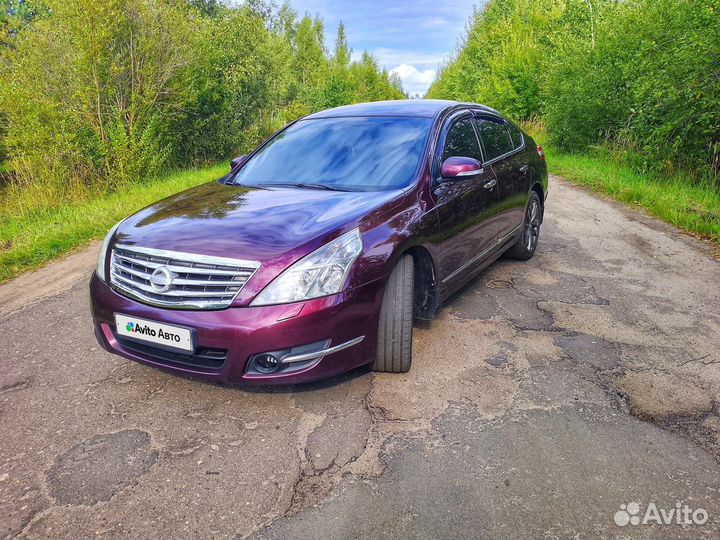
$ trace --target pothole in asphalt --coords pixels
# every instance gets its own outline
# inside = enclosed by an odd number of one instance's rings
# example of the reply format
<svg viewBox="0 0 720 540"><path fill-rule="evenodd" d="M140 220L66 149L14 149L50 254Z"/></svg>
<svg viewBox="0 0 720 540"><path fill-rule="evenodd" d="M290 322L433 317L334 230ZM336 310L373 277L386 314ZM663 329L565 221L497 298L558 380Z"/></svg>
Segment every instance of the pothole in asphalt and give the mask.
<svg viewBox="0 0 720 540"><path fill-rule="evenodd" d="M676 501L690 501L714 516L720 511L718 465L713 458L685 440L629 416L618 415L612 407L585 404L549 410L536 409L487 421L480 420L475 406L455 402L432 423L433 444L428 444L428 437L394 436L393 451L384 455L385 474L368 482L351 479L340 486L333 496L288 518L281 518L257 532L253 538L337 538L352 535L359 538L398 538L467 537L470 530L476 536L495 538L546 537L667 537L688 538L717 536L717 526L712 521L703 528L647 524L644 529L621 530L612 517L627 501L654 502L660 507L674 508Z"/></svg>
<svg viewBox="0 0 720 540"><path fill-rule="evenodd" d="M159 453L151 448L151 439L149 434L140 430L126 430L115 433L95 435L85 441L78 443L57 458L48 475L51 493L59 504L84 505L91 505L101 501L107 501L120 491L136 482L138 478L147 472L157 459Z"/></svg>
<svg viewBox="0 0 720 540"><path fill-rule="evenodd" d="M447 305L455 316L464 319L488 320L498 315L500 312L498 304L494 298L483 288L473 290L469 290L464 294L455 296Z"/></svg>
<svg viewBox="0 0 720 540"><path fill-rule="evenodd" d="M488 277L484 282L484 287L491 289L506 289L513 288L513 279L508 277Z"/></svg>
<svg viewBox="0 0 720 540"><path fill-rule="evenodd" d="M489 364L495 367L503 367L509 363L507 356L504 352L496 354L485 360Z"/></svg>
<svg viewBox="0 0 720 540"><path fill-rule="evenodd" d="M621 352L620 348L616 343L610 342L598 337L585 334L577 334L573 335L564 335L558 336L555 340L555 344L562 349L571 358L576 362L588 365L595 369L604 370L610 370L619 366L621 358Z"/></svg>
<svg viewBox="0 0 720 540"><path fill-rule="evenodd" d="M691 381L672 375L656 372L627 372L614 383L628 396L632 413L642 419L661 422L677 417L695 417L704 416L713 410L713 397L711 393Z"/></svg>
<svg viewBox="0 0 720 540"><path fill-rule="evenodd" d="M609 301L599 295L593 286L584 278L575 274L556 271L545 271L541 272L531 270L515 279L514 288L521 294L531 297L537 300L552 301L573 304L609 305ZM537 281L545 281L539 286ZM551 283L550 279L555 279Z"/></svg>

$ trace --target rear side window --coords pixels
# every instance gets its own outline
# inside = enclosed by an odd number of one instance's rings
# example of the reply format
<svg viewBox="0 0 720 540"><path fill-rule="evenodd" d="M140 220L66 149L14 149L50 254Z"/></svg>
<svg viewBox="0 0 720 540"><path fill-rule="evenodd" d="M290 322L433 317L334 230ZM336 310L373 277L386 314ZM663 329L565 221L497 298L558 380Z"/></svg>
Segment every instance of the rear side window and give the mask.
<svg viewBox="0 0 720 540"><path fill-rule="evenodd" d="M455 156L460 157L467 157L482 161L482 157L472 118L468 116L459 120L452 124L446 137L442 155L443 163L447 158Z"/></svg>
<svg viewBox="0 0 720 540"><path fill-rule="evenodd" d="M477 124L479 128L481 138L487 155L487 159L490 160L507 153L513 150L513 144L505 123L501 123L485 118L479 118Z"/></svg>
<svg viewBox="0 0 720 540"><path fill-rule="evenodd" d="M523 143L523 137L521 131L515 126L509 123L506 123L514 148L516 149L521 147Z"/></svg>

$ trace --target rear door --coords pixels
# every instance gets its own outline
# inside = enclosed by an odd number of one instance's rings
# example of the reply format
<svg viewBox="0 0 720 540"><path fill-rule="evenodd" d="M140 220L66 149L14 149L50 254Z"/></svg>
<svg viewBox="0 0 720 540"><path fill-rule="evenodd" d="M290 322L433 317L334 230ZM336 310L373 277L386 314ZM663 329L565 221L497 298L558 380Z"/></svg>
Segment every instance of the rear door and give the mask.
<svg viewBox="0 0 720 540"><path fill-rule="evenodd" d="M524 173L520 170L522 165L518 159L522 157L516 149L508 129L508 124L504 119L493 115L480 114L475 116L486 160L483 166L492 168L497 178L499 196L498 217L499 239L513 233L515 228L521 224L528 191L522 189L522 177Z"/></svg>
<svg viewBox="0 0 720 540"><path fill-rule="evenodd" d="M451 117L446 123L437 147L435 180L433 194L437 197L436 206L440 223L438 242L441 246L442 256L440 272L443 285L448 285L457 277L466 272L482 261L496 243L498 234L497 221L498 190L495 186L495 175L490 167L484 168L482 173L476 176L450 181L443 181L439 174L441 163L449 157L468 157L476 159L482 164L483 158L472 115L469 111L463 111Z"/></svg>
<svg viewBox="0 0 720 540"><path fill-rule="evenodd" d="M515 191L516 195L513 199L513 203L506 213L506 218L511 226L521 225L524 219L525 207L532 182L533 171L532 166L532 159L536 154L536 149L530 149L526 146L522 132L514 125L510 122L505 122L513 145L513 152L507 156L508 167L512 172Z"/></svg>

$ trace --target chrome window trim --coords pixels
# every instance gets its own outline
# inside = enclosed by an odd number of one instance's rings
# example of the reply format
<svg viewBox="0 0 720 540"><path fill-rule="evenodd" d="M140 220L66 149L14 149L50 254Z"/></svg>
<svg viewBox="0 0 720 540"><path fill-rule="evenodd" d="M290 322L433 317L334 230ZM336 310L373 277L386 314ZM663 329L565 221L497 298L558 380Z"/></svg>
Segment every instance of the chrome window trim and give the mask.
<svg viewBox="0 0 720 540"><path fill-rule="evenodd" d="M484 165L491 165L494 163L504 159L524 149L524 146L510 152L508 152L504 154L486 162L484 162Z"/></svg>
<svg viewBox="0 0 720 540"><path fill-rule="evenodd" d="M431 169L434 182L442 182L442 178L440 175L440 171L442 164L442 155L446 141L447 135L454 123L460 120L465 116L475 118L474 110L466 107L457 107L448 112L446 117L442 120L437 133L434 137L431 159ZM477 128L473 122L473 128L480 153L480 162L482 166L486 163L484 150Z"/></svg>
<svg viewBox="0 0 720 540"><path fill-rule="evenodd" d="M506 158L525 149L526 147L526 140L523 132L518 128L520 132L522 140L522 144L516 148L499 156L483 162L483 165L491 165L496 162ZM496 119L501 121L506 124L510 122L500 116L473 110L473 115L476 120L480 120L484 117L491 119ZM482 137L480 133L478 133L478 137L480 140L482 146ZM482 148L484 154L484 145ZM510 138L512 143L512 138L510 136Z"/></svg>

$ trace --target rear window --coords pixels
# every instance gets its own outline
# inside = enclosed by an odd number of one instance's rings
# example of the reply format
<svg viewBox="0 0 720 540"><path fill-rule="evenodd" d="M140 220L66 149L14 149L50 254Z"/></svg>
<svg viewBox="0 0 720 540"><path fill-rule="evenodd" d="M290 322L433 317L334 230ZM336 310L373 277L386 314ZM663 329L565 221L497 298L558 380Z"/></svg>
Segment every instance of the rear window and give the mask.
<svg viewBox="0 0 720 540"><path fill-rule="evenodd" d="M490 160L507 153L513 150L513 144L504 122L500 123L496 121L485 118L479 118L477 124L479 128L481 138L487 155L487 159Z"/></svg>

